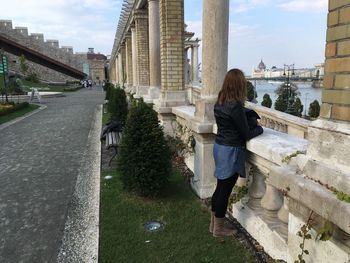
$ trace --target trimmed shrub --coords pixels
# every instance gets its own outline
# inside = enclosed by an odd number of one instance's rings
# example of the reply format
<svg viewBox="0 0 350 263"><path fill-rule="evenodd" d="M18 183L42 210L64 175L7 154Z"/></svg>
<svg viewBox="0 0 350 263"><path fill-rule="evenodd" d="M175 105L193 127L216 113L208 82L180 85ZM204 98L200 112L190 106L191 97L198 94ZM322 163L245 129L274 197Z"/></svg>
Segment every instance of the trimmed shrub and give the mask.
<svg viewBox="0 0 350 263"><path fill-rule="evenodd" d="M143 196L153 197L159 194L168 182L168 178L171 172L171 162L169 150L165 140L163 130L158 121L157 113L148 105L141 100L133 104L129 112L126 124L123 130L123 136L119 152L117 169L121 176L121 180L125 189L136 193Z"/></svg>
<svg viewBox="0 0 350 263"><path fill-rule="evenodd" d="M319 100L315 100L310 104L309 108L308 113L309 116L313 118L317 118L319 116L320 112L320 105L318 101Z"/></svg>
<svg viewBox="0 0 350 263"><path fill-rule="evenodd" d="M295 100L294 104L293 105L294 111L295 109L295 115L299 117L303 116L302 115L303 110L303 106L299 97L298 96Z"/></svg>
<svg viewBox="0 0 350 263"><path fill-rule="evenodd" d="M120 121L123 123L125 123L128 111L128 106L126 98L126 95L124 90L119 88L111 88L108 103L108 110L111 115L111 119Z"/></svg>
<svg viewBox="0 0 350 263"><path fill-rule="evenodd" d="M254 85L249 81L247 81L247 100L250 102L255 101L256 97L257 99L257 94L256 94Z"/></svg>
<svg viewBox="0 0 350 263"><path fill-rule="evenodd" d="M106 95L105 99L108 100L109 100L111 92L115 87L114 86L112 83L107 82L107 84L106 82L104 88L106 92Z"/></svg>
<svg viewBox="0 0 350 263"><path fill-rule="evenodd" d="M270 94L265 93L267 94L264 94L262 103L261 104L261 105L266 107L271 108L272 104L272 101L269 95Z"/></svg>

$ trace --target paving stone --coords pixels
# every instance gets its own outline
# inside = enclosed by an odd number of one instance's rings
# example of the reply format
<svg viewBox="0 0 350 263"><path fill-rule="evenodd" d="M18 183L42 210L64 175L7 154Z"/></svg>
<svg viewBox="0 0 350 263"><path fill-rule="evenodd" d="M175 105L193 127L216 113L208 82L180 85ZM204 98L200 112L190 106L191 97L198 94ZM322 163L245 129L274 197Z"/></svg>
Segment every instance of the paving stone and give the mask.
<svg viewBox="0 0 350 263"><path fill-rule="evenodd" d="M88 136L95 109L98 104L102 104L104 95L101 90L83 90L70 94L63 98L45 99L46 109L0 131L0 219L0 262L10 263L15 262L56 262L63 234L68 208L72 198L79 168L84 160L83 154L87 144Z"/></svg>

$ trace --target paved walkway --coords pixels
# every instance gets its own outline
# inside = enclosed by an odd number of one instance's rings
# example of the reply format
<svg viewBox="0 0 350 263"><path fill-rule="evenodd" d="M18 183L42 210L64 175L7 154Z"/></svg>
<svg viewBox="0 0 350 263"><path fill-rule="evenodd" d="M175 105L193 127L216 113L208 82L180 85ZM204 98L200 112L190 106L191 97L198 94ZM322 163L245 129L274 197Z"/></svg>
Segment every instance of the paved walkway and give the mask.
<svg viewBox="0 0 350 263"><path fill-rule="evenodd" d="M82 90L75 93L67 94L68 97L45 99L46 109L0 131L0 253L0 262L13 263L25 262L36 263L47 262L51 263L56 262L61 245L67 217L74 191L79 171L84 163L84 152L89 143L88 138L97 105L102 104L104 96L101 90Z"/></svg>

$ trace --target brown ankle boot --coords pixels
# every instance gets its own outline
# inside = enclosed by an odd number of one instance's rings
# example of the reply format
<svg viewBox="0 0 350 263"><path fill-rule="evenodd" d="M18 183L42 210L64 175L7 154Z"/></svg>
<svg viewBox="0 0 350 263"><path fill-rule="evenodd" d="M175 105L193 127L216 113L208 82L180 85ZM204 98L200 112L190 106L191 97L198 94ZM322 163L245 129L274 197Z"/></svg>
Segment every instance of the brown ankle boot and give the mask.
<svg viewBox="0 0 350 263"><path fill-rule="evenodd" d="M224 222L225 222L225 218L220 218L214 217L214 221L213 236L215 237L219 237L230 236L234 235L237 231L234 230L227 227Z"/></svg>
<svg viewBox="0 0 350 263"><path fill-rule="evenodd" d="M213 233L214 226L214 222L215 212L212 212L211 210L211 220L209 228L209 232L212 233Z"/></svg>

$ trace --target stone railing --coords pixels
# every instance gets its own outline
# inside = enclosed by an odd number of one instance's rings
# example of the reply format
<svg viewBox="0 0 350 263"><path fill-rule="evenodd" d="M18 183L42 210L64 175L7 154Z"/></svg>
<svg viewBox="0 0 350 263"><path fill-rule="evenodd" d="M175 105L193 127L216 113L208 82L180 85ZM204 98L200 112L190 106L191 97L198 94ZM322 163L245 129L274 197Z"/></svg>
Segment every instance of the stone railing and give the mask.
<svg viewBox="0 0 350 263"><path fill-rule="evenodd" d="M250 102L246 102L245 106L256 111L261 118L259 123L263 126L280 132L307 139L308 137L308 128L311 122L308 120L301 118L288 114L256 104ZM201 87L190 85L186 85L187 97L189 104L195 105L196 101L201 98Z"/></svg>
<svg viewBox="0 0 350 263"><path fill-rule="evenodd" d="M188 85L186 85L187 97L188 100L191 105L195 105L196 101L200 99L201 97L201 87L199 86L194 86L190 84Z"/></svg>
<svg viewBox="0 0 350 263"><path fill-rule="evenodd" d="M285 133L302 138L308 138L308 133L307 135L308 128L310 121L288 114L275 110L262 106L250 102L246 102L246 107L254 110L258 113L261 118L260 123L263 126L280 132Z"/></svg>
<svg viewBox="0 0 350 263"><path fill-rule="evenodd" d="M275 259L282 259L288 262L294 262L301 251L300 246L303 239L296 234L308 220L311 210L314 215L311 232L312 239L305 242L305 247L311 254L304 257L307 262L347 262L350 258L350 204L340 200L326 187L320 184L329 174L330 168L324 167L321 171L315 170L315 160L310 159L306 154L308 141L302 138L270 129L264 127L264 133L247 143L247 156L246 169L248 180L248 193L246 197L235 203L230 204L229 212L264 248L267 253ZM194 114L194 106L174 107L172 112L176 115L177 121L188 128L194 135L196 139L196 145L194 153L186 157L187 166L195 173L191 183L194 190L201 198L210 197L215 185L215 179L213 175L212 138L216 132L216 124L209 122L205 123L197 121ZM350 183L339 183L348 181L349 175L339 172L332 175L333 181L324 183L346 193ZM323 226L324 222L331 222L334 230L332 239L328 241L315 241L318 232ZM236 185L242 185L241 179Z"/></svg>

